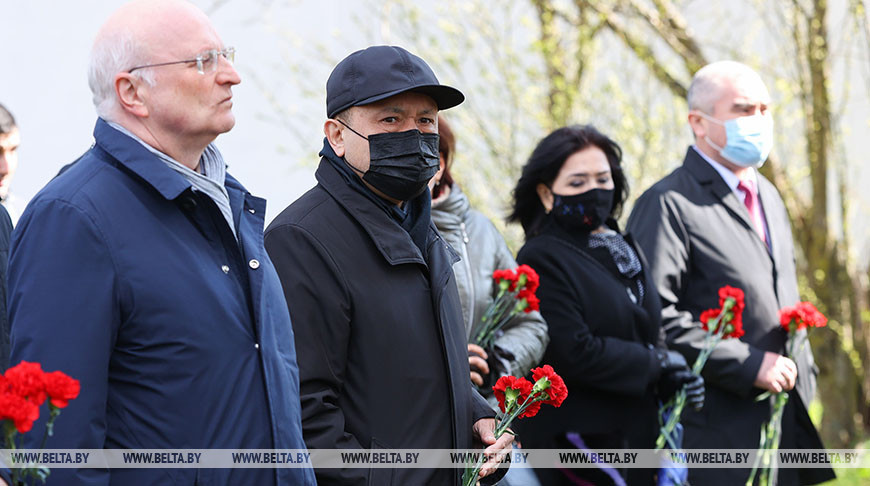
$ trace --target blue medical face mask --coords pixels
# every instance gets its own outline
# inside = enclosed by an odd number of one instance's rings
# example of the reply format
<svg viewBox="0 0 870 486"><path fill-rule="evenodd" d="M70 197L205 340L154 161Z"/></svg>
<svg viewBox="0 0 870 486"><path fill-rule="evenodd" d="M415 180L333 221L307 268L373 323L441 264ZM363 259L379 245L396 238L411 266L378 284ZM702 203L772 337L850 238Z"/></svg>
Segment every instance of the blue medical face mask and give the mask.
<svg viewBox="0 0 870 486"><path fill-rule="evenodd" d="M773 123L770 117L760 115L745 116L728 120L724 122L701 112L697 112L700 116L714 123L725 126L726 132L726 147L720 147L711 141L709 137L705 135L705 141L713 148L718 151L723 158L741 167L760 167L768 157L773 144Z"/></svg>

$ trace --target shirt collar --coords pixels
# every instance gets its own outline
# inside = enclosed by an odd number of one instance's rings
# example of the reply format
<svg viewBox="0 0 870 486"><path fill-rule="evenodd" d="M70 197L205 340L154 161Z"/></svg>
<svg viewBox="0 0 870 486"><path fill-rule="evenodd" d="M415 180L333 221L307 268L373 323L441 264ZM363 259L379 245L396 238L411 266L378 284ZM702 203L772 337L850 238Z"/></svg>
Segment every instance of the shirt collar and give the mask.
<svg viewBox="0 0 870 486"><path fill-rule="evenodd" d="M695 145L692 145L692 147L698 155L702 158L714 168L731 190L734 193L742 197L742 193L738 189L737 185L741 182L736 174L726 167L709 157ZM757 184L757 180L756 169L752 168L747 173L749 179Z"/></svg>

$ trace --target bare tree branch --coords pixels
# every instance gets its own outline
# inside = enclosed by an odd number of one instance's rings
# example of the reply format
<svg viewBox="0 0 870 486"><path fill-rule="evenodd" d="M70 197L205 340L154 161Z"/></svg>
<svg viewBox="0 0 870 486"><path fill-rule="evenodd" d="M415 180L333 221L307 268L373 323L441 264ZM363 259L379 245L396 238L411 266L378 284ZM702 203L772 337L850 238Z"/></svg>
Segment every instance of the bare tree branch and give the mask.
<svg viewBox="0 0 870 486"><path fill-rule="evenodd" d="M687 68L692 75L699 69L708 63L707 59L696 40L692 36L692 32L689 27L687 22L673 3L669 0L653 0L659 12L667 22L674 35L692 56L695 66L690 66L687 62Z"/></svg>
<svg viewBox="0 0 870 486"><path fill-rule="evenodd" d="M613 10L603 5L588 1L584 1L585 5L598 13L602 22L637 56L640 61L644 63L657 79L668 87L675 96L685 98L688 90L686 85L681 82L666 69L658 60L649 45L630 33L625 25Z"/></svg>
<svg viewBox="0 0 870 486"><path fill-rule="evenodd" d="M652 3L656 4L657 10L652 10L638 0L626 0L631 7L683 61L689 73L693 74L707 63L698 46L689 35L685 20L667 0L656 0Z"/></svg>

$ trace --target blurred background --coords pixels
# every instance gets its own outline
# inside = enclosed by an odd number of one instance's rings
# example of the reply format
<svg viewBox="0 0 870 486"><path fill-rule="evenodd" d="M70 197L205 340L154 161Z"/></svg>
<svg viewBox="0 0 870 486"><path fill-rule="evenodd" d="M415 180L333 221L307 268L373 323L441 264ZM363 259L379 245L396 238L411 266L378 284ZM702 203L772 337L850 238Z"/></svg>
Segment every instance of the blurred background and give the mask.
<svg viewBox="0 0 870 486"><path fill-rule="evenodd" d="M658 179L679 165L692 138L686 119L685 95L692 74L708 62L730 58L750 65L762 75L772 94L777 145L762 171L778 187L789 209L796 243L802 298L813 301L830 319L828 327L813 332L812 343L819 369L819 395L810 409L828 448L867 447L870 434L870 190L870 34L870 17L865 0L513 0L380 0L195 0L212 18L226 45L237 47L236 65L244 82L234 89L235 129L217 139L232 172L253 193L268 199L267 222L313 185L325 116L325 82L333 66L350 52L374 44L399 44L427 60L442 82L463 90L468 101L445 113L456 131L458 145L453 173L476 207L495 220L515 250L521 243L521 229L504 224L510 192L534 144L551 130L567 124L592 123L622 145L633 200ZM87 55L98 27L121 2L88 0L65 2L0 0L4 28L0 29L0 101L14 113L21 131L20 165L11 192L27 201L62 167L89 149L95 117L86 78ZM842 470L837 484L870 484L870 471Z"/></svg>

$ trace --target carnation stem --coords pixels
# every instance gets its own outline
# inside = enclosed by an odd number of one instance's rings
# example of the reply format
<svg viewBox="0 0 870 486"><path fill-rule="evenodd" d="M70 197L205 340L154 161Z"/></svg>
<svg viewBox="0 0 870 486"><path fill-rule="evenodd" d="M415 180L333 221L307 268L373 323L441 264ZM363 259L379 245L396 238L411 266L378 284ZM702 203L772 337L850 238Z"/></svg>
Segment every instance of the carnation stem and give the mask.
<svg viewBox="0 0 870 486"><path fill-rule="evenodd" d="M708 324L708 329L705 338L703 347L692 366L692 373L700 374L707 361L715 348L722 339L726 325L722 322L727 313L732 309L736 302L733 298L728 298L723 304L720 314ZM667 444L675 449L672 437L672 433L679 421L687 400L686 386L683 386L677 393L673 400L674 404L666 424L660 429L660 433L656 440L655 450L661 450ZM661 408L666 409L667 404Z"/></svg>
<svg viewBox="0 0 870 486"><path fill-rule="evenodd" d="M39 449L41 450L45 448L47 441L48 437L53 436L53 428L55 420L59 416L61 409L53 404L49 403L50 416L46 424L45 430L43 436Z"/></svg>
<svg viewBox="0 0 870 486"><path fill-rule="evenodd" d="M503 327L512 319L517 315L516 306L507 313L503 315L502 319L497 322L489 329L487 334L480 340L480 345L484 348L490 348L492 345L497 331Z"/></svg>
<svg viewBox="0 0 870 486"><path fill-rule="evenodd" d="M496 316L501 316L514 299L514 292L506 291L501 291L496 299L488 308L483 318L481 319L484 324L475 339L474 344L482 345L490 333L496 329L497 322L492 322Z"/></svg>
<svg viewBox="0 0 870 486"><path fill-rule="evenodd" d="M760 452L762 453L757 453L755 458L753 462L753 466L748 480L744 486L752 486L754 479L761 461L762 456L765 452ZM760 434L759 447L758 445L759 450L764 451L764 446L766 441L764 433ZM765 429L762 427L762 431Z"/></svg>
<svg viewBox="0 0 870 486"><path fill-rule="evenodd" d="M4 423L4 430L6 449L16 450L15 438L16 431L12 421L6 420ZM13 486L18 484L20 468L11 468L11 481Z"/></svg>

